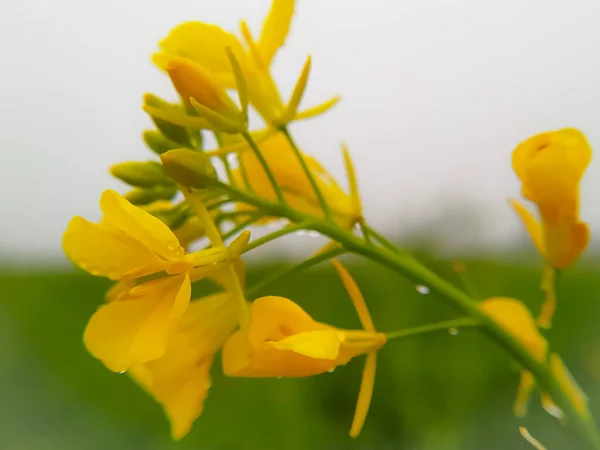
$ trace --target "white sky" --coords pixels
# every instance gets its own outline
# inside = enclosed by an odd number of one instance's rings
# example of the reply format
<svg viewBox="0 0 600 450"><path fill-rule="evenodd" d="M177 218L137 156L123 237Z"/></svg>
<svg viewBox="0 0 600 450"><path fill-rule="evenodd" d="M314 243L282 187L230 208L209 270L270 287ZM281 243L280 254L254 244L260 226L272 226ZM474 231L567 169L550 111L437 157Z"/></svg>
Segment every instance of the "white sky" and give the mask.
<svg viewBox="0 0 600 450"><path fill-rule="evenodd" d="M593 147L600 148L600 64L598 60L600 3L594 0L299 0L289 42L276 60L275 75L284 92L289 92L308 52L313 55L313 70L304 105L309 106L340 92L344 101L323 118L294 126L293 130L306 151L314 154L340 179L344 173L338 146L342 140L349 144L357 166L368 219L387 233L402 233L424 224L437 223L443 245L453 248L481 246L498 249L525 237L522 228L505 202L507 197L518 196L519 186L510 166L510 152L519 141L537 132L574 125L586 132ZM3 4L0 25L3 59L0 88L0 209L0 256L26 260L36 255L61 257L60 240L70 216L77 215L98 219L98 197L104 188L124 189L106 173L110 164L125 160L140 160L152 157L141 142L140 133L151 124L140 108L143 92L175 98L166 78L149 61L158 41L175 25L186 20L204 20L235 31L241 18L247 19L256 36L270 0L95 0L18 0ZM581 216L590 223L594 234L600 237L600 158L596 157L584 181Z"/></svg>

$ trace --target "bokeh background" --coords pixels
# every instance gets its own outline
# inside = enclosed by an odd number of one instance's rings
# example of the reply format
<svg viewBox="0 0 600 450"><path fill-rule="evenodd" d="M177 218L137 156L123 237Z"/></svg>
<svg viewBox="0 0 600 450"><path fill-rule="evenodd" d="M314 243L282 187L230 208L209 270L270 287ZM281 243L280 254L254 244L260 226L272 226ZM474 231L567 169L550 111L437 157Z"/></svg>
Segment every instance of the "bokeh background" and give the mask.
<svg viewBox="0 0 600 450"><path fill-rule="evenodd" d="M4 4L0 16L0 39L4 43L0 90L0 193L0 448L5 449L331 449L529 449L516 430L523 423L551 449L571 449L563 429L532 400L531 417L519 421L510 414L519 368L477 331L465 330L455 336L443 333L388 345L381 354L375 398L365 430L357 441L347 437L360 377L361 361L355 361L331 374L299 380L231 380L220 377L218 366L204 415L188 438L173 444L160 408L127 377L111 374L86 353L80 338L86 321L101 302L107 283L72 269L60 251L60 237L71 215L99 218L97 201L104 188L124 189L105 170L113 163L150 157L139 136L151 123L139 108L145 91L174 99L167 79L150 64L150 56L171 27L185 20L204 20L234 31L243 17L257 34L270 0L226 0L130 1L21 0ZM307 53L313 54L313 71L304 104L311 105L340 93L344 101L321 119L295 125L292 130L306 151L314 154L341 180L344 173L338 145L342 140L349 144L357 166L367 216L374 226L415 251L458 284L451 262L462 258L483 296L506 295L522 298L536 312L542 299L539 290L540 262L505 199L519 195L519 186L510 166L510 152L519 141L537 132L573 125L585 131L593 147L600 146L599 27L600 4L593 0L474 1L300 0L286 47L277 57L274 73L284 93L290 91ZM595 244L579 264L566 274L560 288L560 313L548 338L562 354L598 413L600 369L600 272ZM387 331L454 316L437 297L418 294L413 285L386 271L353 259L349 265L364 291L379 329ZM291 296L318 319L347 327L359 325L332 269L324 265L284 281L264 292ZM252 258L251 278L303 257L322 242L308 236L293 236ZM583 181L581 214L597 237L600 233L600 163L596 157Z"/></svg>

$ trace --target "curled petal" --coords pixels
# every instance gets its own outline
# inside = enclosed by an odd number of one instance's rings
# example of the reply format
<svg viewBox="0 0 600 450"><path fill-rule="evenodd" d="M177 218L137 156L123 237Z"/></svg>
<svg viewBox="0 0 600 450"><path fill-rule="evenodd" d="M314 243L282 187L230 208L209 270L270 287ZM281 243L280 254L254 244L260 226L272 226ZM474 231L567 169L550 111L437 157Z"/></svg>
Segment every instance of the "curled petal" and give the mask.
<svg viewBox="0 0 600 450"><path fill-rule="evenodd" d="M149 282L131 289L127 295L119 297L119 299L103 306L92 316L84 333L84 342L91 354L102 361L113 372L124 372L134 365L144 363L161 357L165 353L167 336L172 326L183 314L187 308L191 292L191 285L187 273Z"/></svg>
<svg viewBox="0 0 600 450"><path fill-rule="evenodd" d="M111 226L134 238L149 249L166 260L179 259L183 256L184 250L180 245L176 237L169 227L158 219L142 209L133 205L124 198L114 191L108 190L103 192L100 201L100 206L104 215L104 221Z"/></svg>
<svg viewBox="0 0 600 450"><path fill-rule="evenodd" d="M515 200L510 200L510 203L521 219L527 230L536 248L541 255L545 256L546 252L542 227L538 220L520 203Z"/></svg>

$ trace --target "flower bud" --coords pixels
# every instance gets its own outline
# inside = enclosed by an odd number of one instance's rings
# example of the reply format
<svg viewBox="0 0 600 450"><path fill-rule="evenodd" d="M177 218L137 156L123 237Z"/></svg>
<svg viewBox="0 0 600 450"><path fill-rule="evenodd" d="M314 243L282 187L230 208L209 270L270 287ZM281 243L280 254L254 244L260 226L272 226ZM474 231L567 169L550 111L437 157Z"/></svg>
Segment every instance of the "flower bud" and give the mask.
<svg viewBox="0 0 600 450"><path fill-rule="evenodd" d="M173 149L181 148L180 144L170 139L163 135L160 131L152 130L145 130L143 134L143 139L147 146L154 152L159 155Z"/></svg>
<svg viewBox="0 0 600 450"><path fill-rule="evenodd" d="M188 146L190 145L190 139L187 130L183 127L164 120L154 115L149 115L160 132L167 138L180 144L176 147L181 147L181 145ZM175 105L165 101L158 97L152 94L146 94L144 97L144 107L149 107L155 109L170 111L168 110L179 110L182 108L178 105Z"/></svg>
<svg viewBox="0 0 600 450"><path fill-rule="evenodd" d="M142 188L135 188L123 196L130 202L135 205L147 205L158 200L171 200L177 192L177 188L174 186L157 186L148 189Z"/></svg>
<svg viewBox="0 0 600 450"><path fill-rule="evenodd" d="M133 186L145 188L152 188L156 186L172 186L173 182L167 177L163 168L158 162L151 161L139 162L135 161L133 162L125 162L113 165L110 169L110 173L117 178Z"/></svg>
<svg viewBox="0 0 600 450"><path fill-rule="evenodd" d="M240 114L238 107L229 97L226 92L216 81L209 71L204 68L200 65L188 59L179 57L173 57L168 63L166 69L169 76L174 86L186 104L189 105L191 97L199 104L206 108L226 117L237 120Z"/></svg>
<svg viewBox="0 0 600 450"><path fill-rule="evenodd" d="M208 156L204 153L186 149L175 149L167 152L161 155L165 172L177 182L185 186L201 189L206 188L214 184L218 180L216 172Z"/></svg>

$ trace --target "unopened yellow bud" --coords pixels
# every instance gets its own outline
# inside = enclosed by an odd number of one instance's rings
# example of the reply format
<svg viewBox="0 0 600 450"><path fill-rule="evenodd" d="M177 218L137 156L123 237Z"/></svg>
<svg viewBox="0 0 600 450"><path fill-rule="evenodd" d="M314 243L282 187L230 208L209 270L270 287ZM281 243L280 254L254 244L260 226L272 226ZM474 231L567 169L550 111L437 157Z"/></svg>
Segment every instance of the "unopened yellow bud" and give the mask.
<svg viewBox="0 0 600 450"><path fill-rule="evenodd" d="M125 162L113 165L110 169L110 173L117 178L133 186L145 188L152 188L156 186L172 186L173 182L166 175L161 164L153 161L137 162Z"/></svg>
<svg viewBox="0 0 600 450"><path fill-rule="evenodd" d="M240 114L238 107L229 97L226 92L215 80L211 73L200 65L186 58L174 57L168 63L166 69L169 76L173 84L185 103L189 105L190 99L194 99L199 104L217 113L230 118L237 118Z"/></svg>
<svg viewBox="0 0 600 450"><path fill-rule="evenodd" d="M135 188L123 196L130 202L135 205L146 205L159 200L171 200L177 192L177 188L174 186L157 186L148 189L142 188Z"/></svg>
<svg viewBox="0 0 600 450"><path fill-rule="evenodd" d="M210 158L204 153L186 149L175 149L167 152L161 155L161 159L166 173L176 181L184 186L202 189L214 185L218 178L215 170L211 163Z"/></svg>

